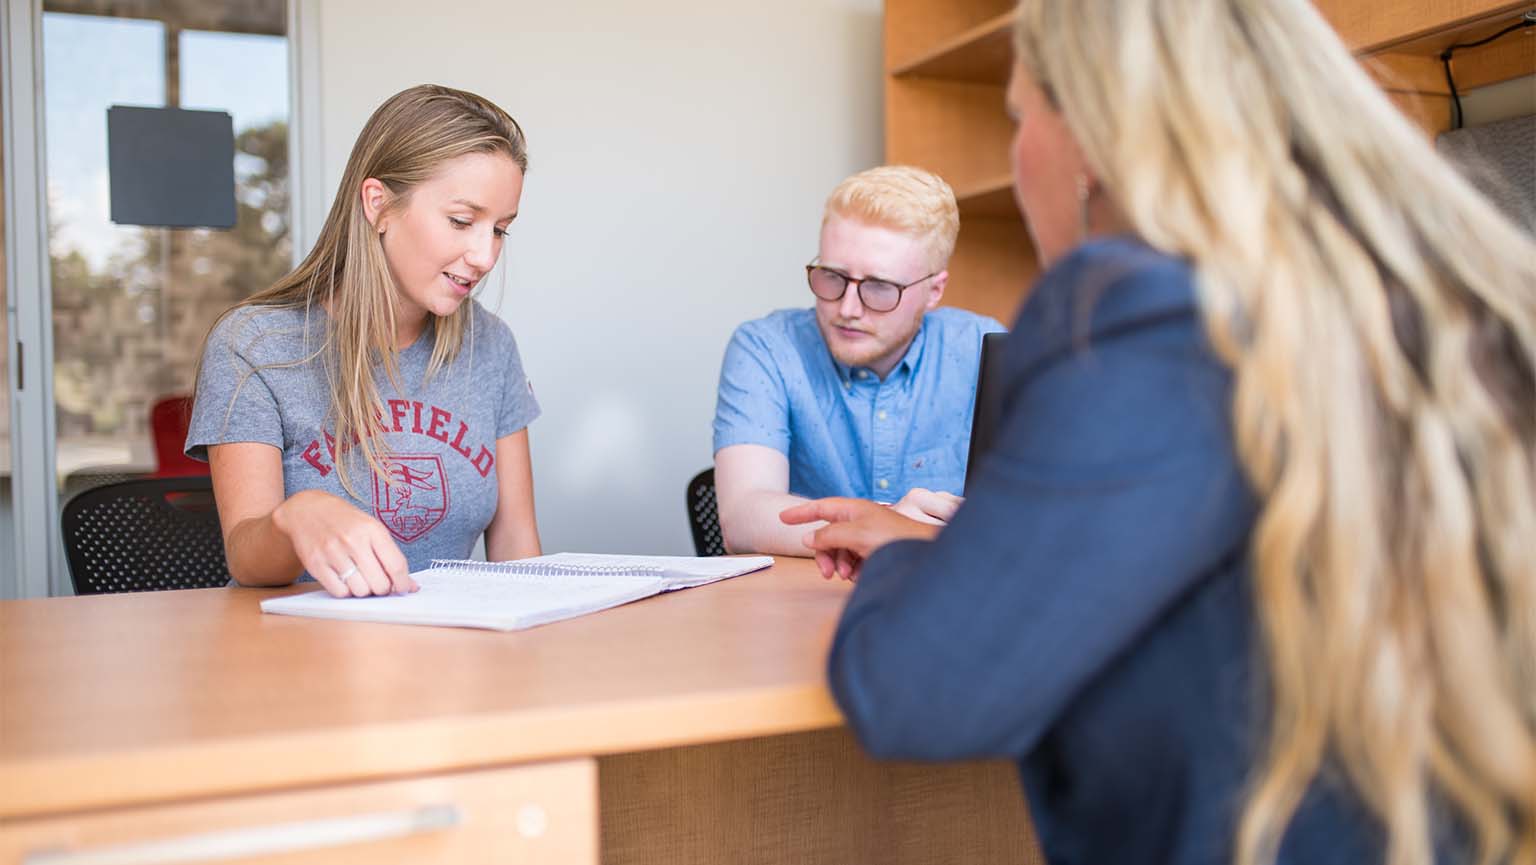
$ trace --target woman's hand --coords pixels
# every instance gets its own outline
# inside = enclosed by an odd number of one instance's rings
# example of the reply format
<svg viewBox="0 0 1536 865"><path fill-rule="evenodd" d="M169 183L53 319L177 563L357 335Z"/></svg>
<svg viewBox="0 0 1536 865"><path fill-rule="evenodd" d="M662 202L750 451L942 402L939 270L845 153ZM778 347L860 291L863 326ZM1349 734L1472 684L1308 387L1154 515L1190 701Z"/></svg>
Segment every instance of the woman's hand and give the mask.
<svg viewBox="0 0 1536 865"><path fill-rule="evenodd" d="M865 559L876 549L893 541L905 539L931 539L937 536L941 525L915 521L897 512L894 508L861 499L827 498L813 501L784 510L779 517L784 523L794 525L826 520L828 525L806 535L803 543L814 552L816 562L825 579L835 576L856 581Z"/></svg>
<svg viewBox="0 0 1536 865"><path fill-rule="evenodd" d="M382 523L339 497L317 490L306 490L288 498L272 512L272 524L288 538L304 569L335 597L383 595L416 591L420 586L410 577L408 562Z"/></svg>
<svg viewBox="0 0 1536 865"><path fill-rule="evenodd" d="M929 490L924 488L913 488L891 508L897 512L915 521L937 525L947 525L960 505L964 502L963 498L946 492Z"/></svg>

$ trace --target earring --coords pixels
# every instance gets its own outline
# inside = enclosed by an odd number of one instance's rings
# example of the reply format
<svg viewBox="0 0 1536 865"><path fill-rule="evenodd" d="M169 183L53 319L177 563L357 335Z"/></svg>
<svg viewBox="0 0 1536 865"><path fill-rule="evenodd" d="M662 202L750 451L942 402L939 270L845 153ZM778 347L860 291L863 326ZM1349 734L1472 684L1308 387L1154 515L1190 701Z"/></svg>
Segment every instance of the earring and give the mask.
<svg viewBox="0 0 1536 865"><path fill-rule="evenodd" d="M1080 243L1086 240L1090 231L1089 220L1089 200L1092 193L1092 187L1091 182L1085 174L1079 174L1076 178L1076 190L1078 203L1079 235L1078 239Z"/></svg>

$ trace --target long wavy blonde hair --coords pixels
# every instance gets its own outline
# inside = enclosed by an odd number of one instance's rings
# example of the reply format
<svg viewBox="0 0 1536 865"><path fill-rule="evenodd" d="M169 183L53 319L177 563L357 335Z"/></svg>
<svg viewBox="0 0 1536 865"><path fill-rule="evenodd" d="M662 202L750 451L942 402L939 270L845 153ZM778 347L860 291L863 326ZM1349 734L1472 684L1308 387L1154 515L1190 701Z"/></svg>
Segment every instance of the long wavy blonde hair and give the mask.
<svg viewBox="0 0 1536 865"><path fill-rule="evenodd" d="M386 208L395 212L406 206L415 187L433 176L446 162L468 154L503 154L526 173L528 162L525 135L515 120L492 102L475 94L437 85L418 85L392 96L375 110L356 139L333 203L315 245L298 267L269 288L243 301L224 315L245 307L295 308L309 312L318 304L327 311L329 321L323 341L312 355L291 361L293 365L323 358L330 382L328 419L337 443L336 470L347 493L357 496L343 450L356 454L379 476L388 478L383 441L374 434L382 430L382 407L374 372L381 367L395 388L399 388L396 340L397 291L377 233L363 211L360 191L365 178L378 178L392 194ZM435 336L426 376L453 362L463 344L473 310L465 302L450 316L434 318Z"/></svg>
<svg viewBox="0 0 1536 865"><path fill-rule="evenodd" d="M1427 865L1434 860L1437 820L1453 816L1468 832L1478 862L1536 863L1536 245L1474 192L1390 103L1308 2L1300 0L1021 0L1016 41L1021 68L1054 100L1102 187L1142 239L1194 262L1206 331L1235 374L1234 415L1238 452L1264 505L1250 546L1270 689L1268 747L1255 766L1234 857L1242 865L1272 862L1302 796L1326 765L1337 765L1386 831L1389 865Z"/></svg>

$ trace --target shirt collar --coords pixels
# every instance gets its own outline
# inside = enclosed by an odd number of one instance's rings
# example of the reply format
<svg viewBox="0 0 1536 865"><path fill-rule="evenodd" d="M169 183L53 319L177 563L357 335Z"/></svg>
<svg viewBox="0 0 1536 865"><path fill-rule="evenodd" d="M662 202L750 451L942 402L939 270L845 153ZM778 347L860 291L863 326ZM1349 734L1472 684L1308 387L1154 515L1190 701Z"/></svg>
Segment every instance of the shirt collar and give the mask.
<svg viewBox="0 0 1536 865"><path fill-rule="evenodd" d="M904 371L909 374L916 371L923 353L928 320L926 313L919 327L902 359L893 370L893 374L898 371Z"/></svg>

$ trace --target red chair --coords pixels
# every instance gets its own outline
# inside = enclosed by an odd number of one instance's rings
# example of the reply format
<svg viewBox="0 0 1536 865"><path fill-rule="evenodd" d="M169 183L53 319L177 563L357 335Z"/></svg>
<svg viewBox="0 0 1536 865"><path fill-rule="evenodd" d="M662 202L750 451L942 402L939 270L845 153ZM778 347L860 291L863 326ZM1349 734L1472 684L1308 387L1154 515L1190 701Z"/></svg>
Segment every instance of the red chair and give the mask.
<svg viewBox="0 0 1536 865"><path fill-rule="evenodd" d="M190 420L192 401L189 396L175 395L161 398L154 403L150 412L150 424L155 451L157 467L152 477L173 477L209 474L208 464L186 457L183 450Z"/></svg>

